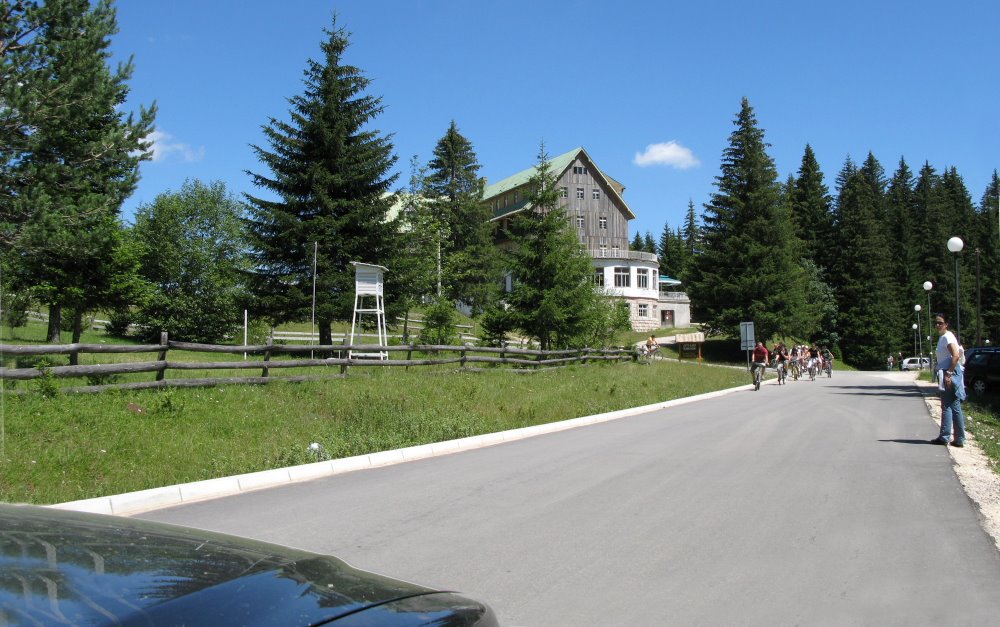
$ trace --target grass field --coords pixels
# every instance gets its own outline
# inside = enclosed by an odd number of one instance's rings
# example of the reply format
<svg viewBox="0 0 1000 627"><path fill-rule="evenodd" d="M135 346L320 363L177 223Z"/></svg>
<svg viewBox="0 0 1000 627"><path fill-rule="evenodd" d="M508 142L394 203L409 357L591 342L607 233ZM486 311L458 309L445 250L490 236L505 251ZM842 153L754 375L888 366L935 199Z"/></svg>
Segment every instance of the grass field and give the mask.
<svg viewBox="0 0 1000 627"><path fill-rule="evenodd" d="M129 392L43 397L38 394L2 396L2 439L0 443L0 501L43 503L61 502L316 461L308 447L318 441L332 458L337 458L532 425L648 404L748 383L746 373L738 369L660 361L650 365L633 364L573 366L556 371L522 374L500 369L483 372L390 368L330 381Z"/></svg>

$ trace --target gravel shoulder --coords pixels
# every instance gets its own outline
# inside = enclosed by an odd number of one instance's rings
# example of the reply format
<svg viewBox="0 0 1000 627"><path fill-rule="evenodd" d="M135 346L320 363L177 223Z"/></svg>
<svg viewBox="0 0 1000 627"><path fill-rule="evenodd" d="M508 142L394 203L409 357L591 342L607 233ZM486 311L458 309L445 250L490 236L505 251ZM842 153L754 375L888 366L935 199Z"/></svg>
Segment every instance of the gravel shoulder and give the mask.
<svg viewBox="0 0 1000 627"><path fill-rule="evenodd" d="M968 496L978 507L983 527L992 538L999 551L1000 549L1000 476L991 468L989 460L981 450L972 434L969 432L964 448L947 447L952 457L955 471ZM936 385L916 379L915 383L921 391L930 416L935 423L940 425L941 405L936 393Z"/></svg>

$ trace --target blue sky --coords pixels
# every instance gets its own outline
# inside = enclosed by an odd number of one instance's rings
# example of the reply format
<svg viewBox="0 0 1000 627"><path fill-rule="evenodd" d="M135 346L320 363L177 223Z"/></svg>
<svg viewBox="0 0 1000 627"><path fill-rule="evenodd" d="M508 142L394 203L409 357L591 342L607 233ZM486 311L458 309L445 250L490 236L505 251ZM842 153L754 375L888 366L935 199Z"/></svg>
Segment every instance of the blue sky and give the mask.
<svg viewBox="0 0 1000 627"><path fill-rule="evenodd" d="M485 177L494 182L533 165L542 141L552 157L582 145L605 172L626 185L624 197L636 215L630 233L650 231L658 239L665 223L681 225L690 199L700 214L711 193L742 97L752 104L782 180L798 169L806 143L812 145L832 191L847 156L860 163L871 150L891 176L902 156L915 172L927 161L936 169L956 166L977 204L1000 160L1000 75L997 71L1000 2L981 0L944 3L938 1L740 2L723 1L455 0L118 0L119 33L112 40L116 60L135 56L129 108L157 101L156 160L141 165L142 181L123 209L126 218L161 192L179 189L186 179L221 180L235 194L254 190L245 170L267 174L249 147L264 144L261 128L271 117L288 120L288 97L302 93L306 60L320 58L319 45L336 11L339 25L353 34L345 59L373 81L368 93L382 97L385 111L372 126L393 136L400 187L407 184L411 155L425 163L452 119L475 147Z"/></svg>

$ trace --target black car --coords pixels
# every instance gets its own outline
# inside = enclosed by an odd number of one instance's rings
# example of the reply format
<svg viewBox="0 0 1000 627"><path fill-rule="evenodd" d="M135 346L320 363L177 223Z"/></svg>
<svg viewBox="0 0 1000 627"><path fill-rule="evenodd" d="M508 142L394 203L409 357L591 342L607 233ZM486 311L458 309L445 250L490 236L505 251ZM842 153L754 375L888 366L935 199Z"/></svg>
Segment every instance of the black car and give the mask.
<svg viewBox="0 0 1000 627"><path fill-rule="evenodd" d="M1000 382L1000 347L978 347L966 350L966 355L964 380L967 390L980 395L991 389L996 391Z"/></svg>
<svg viewBox="0 0 1000 627"><path fill-rule="evenodd" d="M140 520L28 506L0 504L0 625L291 625L383 625L496 626L495 615L488 606L454 593L440 591L358 570L339 559L246 539Z"/></svg>

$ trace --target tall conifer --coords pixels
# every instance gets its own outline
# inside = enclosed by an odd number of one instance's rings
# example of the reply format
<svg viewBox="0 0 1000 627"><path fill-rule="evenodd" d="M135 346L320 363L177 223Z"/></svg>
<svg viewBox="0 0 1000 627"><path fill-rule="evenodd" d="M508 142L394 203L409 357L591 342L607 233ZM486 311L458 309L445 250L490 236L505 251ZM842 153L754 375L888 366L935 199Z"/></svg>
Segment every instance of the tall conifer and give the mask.
<svg viewBox="0 0 1000 627"><path fill-rule="evenodd" d="M799 262L801 246L782 196L774 163L766 151L767 145L748 101L744 97L728 147L723 154L721 173L716 179L716 190L706 208L703 227L704 253L695 256L689 288L696 318L712 333L737 335L741 321L755 321L757 337L766 340L777 334L803 336L812 333L819 321L814 305L806 302L808 279Z"/></svg>
<svg viewBox="0 0 1000 627"><path fill-rule="evenodd" d="M385 219L395 197L389 191L396 176L389 173L396 160L390 138L368 126L384 109L380 98L365 93L371 82L358 68L344 63L349 34L337 25L336 16L321 47L322 61L308 61L302 94L291 97L290 121L273 118L262 128L271 148L252 147L269 174L249 173L255 185L270 193L269 197L247 195L249 214L248 225L256 268L252 283L259 312L275 323L309 320L312 306L314 249L316 253L316 312L321 344L331 344L331 321L351 319L354 303L354 261L386 266L386 308L394 312L400 304L391 297L397 292L398 274L393 274L396 224Z"/></svg>

